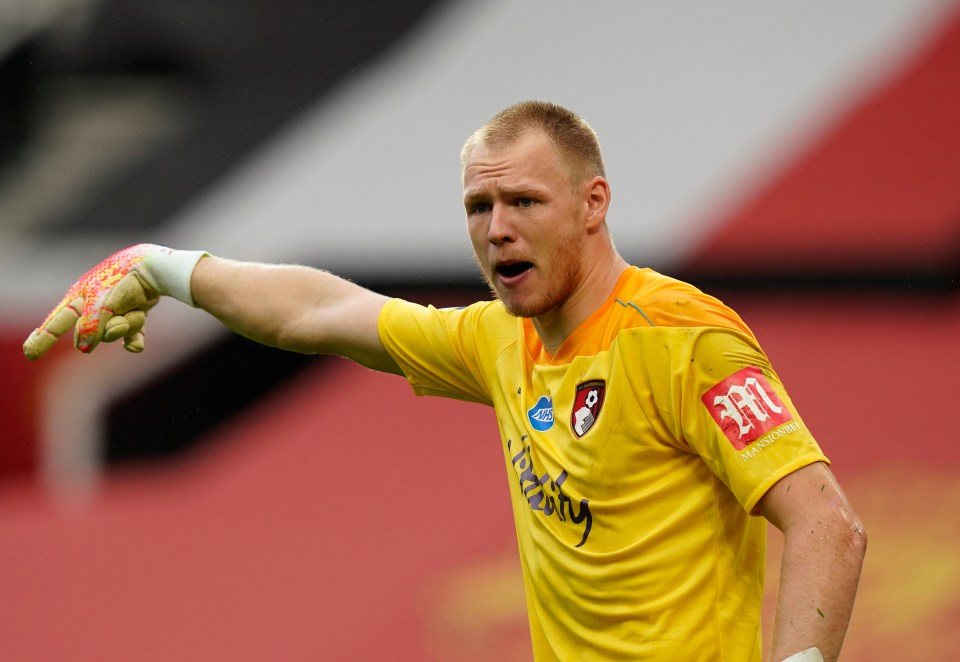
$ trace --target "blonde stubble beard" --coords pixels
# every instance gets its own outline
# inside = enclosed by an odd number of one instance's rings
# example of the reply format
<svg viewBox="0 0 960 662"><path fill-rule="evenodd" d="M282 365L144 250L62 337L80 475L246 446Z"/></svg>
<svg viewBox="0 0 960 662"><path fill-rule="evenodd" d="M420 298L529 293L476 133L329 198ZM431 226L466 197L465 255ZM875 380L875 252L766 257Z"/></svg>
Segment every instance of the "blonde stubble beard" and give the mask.
<svg viewBox="0 0 960 662"><path fill-rule="evenodd" d="M554 269L560 269L561 277L559 281L553 284L548 283L548 292L526 305L519 305L504 299L497 290L494 281L495 274L490 273L474 252L474 260L482 277L494 298L501 301L508 313L516 317L536 318L544 315L566 302L575 291L583 278L584 268L582 261L582 251L581 240L572 238L560 243L560 249L554 262ZM540 269L535 265L532 269Z"/></svg>

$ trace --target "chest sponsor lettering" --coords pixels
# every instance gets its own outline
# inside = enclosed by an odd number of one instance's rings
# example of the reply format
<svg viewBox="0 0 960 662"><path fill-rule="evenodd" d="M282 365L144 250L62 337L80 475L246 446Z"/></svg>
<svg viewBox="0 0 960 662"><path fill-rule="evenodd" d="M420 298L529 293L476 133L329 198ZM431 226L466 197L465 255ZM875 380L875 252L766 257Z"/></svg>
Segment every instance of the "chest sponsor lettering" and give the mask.
<svg viewBox="0 0 960 662"><path fill-rule="evenodd" d="M587 499L574 500L564 492L563 486L569 476L564 469L555 479L547 473L540 473L534 465L530 446L526 444L528 436L524 435L515 447L513 440L507 440L507 448L512 454L512 465L519 479L519 489L533 511L545 517L556 517L558 521L574 529L580 538L575 547L581 547L586 543L592 529L593 518Z"/></svg>

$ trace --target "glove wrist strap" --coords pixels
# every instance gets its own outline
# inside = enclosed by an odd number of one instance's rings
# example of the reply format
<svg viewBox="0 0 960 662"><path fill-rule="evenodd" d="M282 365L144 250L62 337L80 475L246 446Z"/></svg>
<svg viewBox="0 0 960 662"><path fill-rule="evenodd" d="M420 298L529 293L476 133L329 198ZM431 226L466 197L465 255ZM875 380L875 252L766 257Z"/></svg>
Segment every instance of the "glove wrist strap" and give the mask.
<svg viewBox="0 0 960 662"><path fill-rule="evenodd" d="M210 254L204 251L176 250L159 246L152 246L147 250L148 255L142 271L148 282L159 294L173 297L191 306L196 307L191 290L191 282L192 274L199 260Z"/></svg>

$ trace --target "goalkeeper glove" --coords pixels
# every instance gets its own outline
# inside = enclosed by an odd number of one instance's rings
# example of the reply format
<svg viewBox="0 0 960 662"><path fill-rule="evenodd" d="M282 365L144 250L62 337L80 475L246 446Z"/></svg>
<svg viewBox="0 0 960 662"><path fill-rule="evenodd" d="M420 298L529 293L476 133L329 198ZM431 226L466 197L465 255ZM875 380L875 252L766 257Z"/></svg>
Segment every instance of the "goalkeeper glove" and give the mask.
<svg viewBox="0 0 960 662"><path fill-rule="evenodd" d="M143 329L147 313L163 295L171 296L190 305L194 305L190 288L192 272L198 261L208 253L200 251L179 251L152 244L138 244L113 254L82 276L71 288L38 328L33 331L24 343L23 352L28 359L35 360L47 352L64 333L74 327L74 347L84 353L90 353L101 341L110 342L123 338L125 349L137 353L144 349Z"/></svg>

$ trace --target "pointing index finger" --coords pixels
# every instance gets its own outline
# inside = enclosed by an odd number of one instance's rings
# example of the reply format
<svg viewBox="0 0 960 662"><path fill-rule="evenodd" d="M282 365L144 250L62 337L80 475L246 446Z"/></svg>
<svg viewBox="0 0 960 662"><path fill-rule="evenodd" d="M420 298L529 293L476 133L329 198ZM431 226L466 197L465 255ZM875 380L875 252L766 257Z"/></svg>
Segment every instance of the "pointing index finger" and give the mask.
<svg viewBox="0 0 960 662"><path fill-rule="evenodd" d="M57 307L53 309L44 322L30 334L23 346L24 355L31 360L37 360L51 348L61 336L73 327L80 316L80 311L84 302L83 297L76 296L71 291Z"/></svg>

